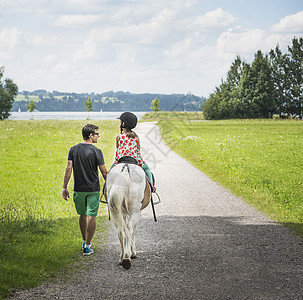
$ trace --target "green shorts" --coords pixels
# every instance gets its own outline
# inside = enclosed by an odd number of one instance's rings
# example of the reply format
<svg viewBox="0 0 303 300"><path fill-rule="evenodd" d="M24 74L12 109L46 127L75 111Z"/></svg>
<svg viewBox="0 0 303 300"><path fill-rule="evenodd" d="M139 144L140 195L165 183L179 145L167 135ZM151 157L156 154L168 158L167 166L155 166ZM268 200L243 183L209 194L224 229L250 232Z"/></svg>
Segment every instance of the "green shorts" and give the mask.
<svg viewBox="0 0 303 300"><path fill-rule="evenodd" d="M73 192L73 199L75 204L76 210L79 215L96 216L97 216L99 207L100 199L100 192Z"/></svg>

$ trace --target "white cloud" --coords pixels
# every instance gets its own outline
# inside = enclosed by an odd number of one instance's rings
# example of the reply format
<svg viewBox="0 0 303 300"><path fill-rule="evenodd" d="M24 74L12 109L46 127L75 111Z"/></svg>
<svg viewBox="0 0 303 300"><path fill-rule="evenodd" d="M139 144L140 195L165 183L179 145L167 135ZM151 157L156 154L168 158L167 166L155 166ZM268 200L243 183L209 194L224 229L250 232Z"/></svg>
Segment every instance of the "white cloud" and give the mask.
<svg viewBox="0 0 303 300"><path fill-rule="evenodd" d="M166 47L172 41L178 41L180 37L173 32L176 28L175 23L176 16L174 11L165 8L158 13L147 19L141 22L133 23L118 24L109 22L105 26L93 28L89 33L82 44L75 52L73 56L73 60L83 60L87 59L94 60L120 61L145 62L137 55L146 56L143 60L148 61L154 61L151 57L157 57L160 55L158 50L155 49ZM164 52L162 49L161 54Z"/></svg>
<svg viewBox="0 0 303 300"><path fill-rule="evenodd" d="M51 54L44 57L44 62L48 63L52 63L56 62L57 56L55 54Z"/></svg>
<svg viewBox="0 0 303 300"><path fill-rule="evenodd" d="M215 9L217 10L212 10L201 16L196 17L196 18L193 23L193 25L198 25L200 29L205 30L223 28L232 25L237 19L230 13L220 8Z"/></svg>
<svg viewBox="0 0 303 300"><path fill-rule="evenodd" d="M235 56L238 54L245 55L255 51L255 49L260 49L264 47L264 41L266 34L264 30L256 29L251 30L247 30L239 28L235 29L230 29L227 31L222 33L217 40L216 50L220 53L222 57L225 56L227 60L231 56L229 55Z"/></svg>
<svg viewBox="0 0 303 300"><path fill-rule="evenodd" d="M64 73L69 72L70 66L69 62L61 61L53 67L52 70L53 73Z"/></svg>
<svg viewBox="0 0 303 300"><path fill-rule="evenodd" d="M0 58L4 60L8 60L12 58L11 55L7 54L9 53L3 52L0 51Z"/></svg>
<svg viewBox="0 0 303 300"><path fill-rule="evenodd" d="M188 37L181 41L176 43L170 47L165 51L165 55L168 57L178 57L186 55L190 50L192 44L192 40L191 37Z"/></svg>
<svg viewBox="0 0 303 300"><path fill-rule="evenodd" d="M279 23L272 26L271 31L277 33L296 33L303 34L303 11L301 11L297 13L292 15L287 16L281 19Z"/></svg>
<svg viewBox="0 0 303 300"><path fill-rule="evenodd" d="M233 59L238 54L245 59L250 60L258 49L267 52L279 43L282 50L286 49L295 33L302 32L303 12L285 17L277 24L260 27L257 16L254 23L242 23L246 12L241 5L235 6L235 1L219 3L223 4L219 8L214 0L98 0L13 0L0 0L1 18L7 29L0 28L0 57L12 77L20 80L20 89L31 90L41 88L52 90L79 91L129 90L135 92L191 92L207 96L208 92L212 91L226 73ZM22 28L22 34L17 28Z"/></svg>
<svg viewBox="0 0 303 300"><path fill-rule="evenodd" d="M76 49L72 57L74 61L81 61L93 58L98 55L99 57L103 56L100 47L98 50L97 41L95 40L94 33L91 32L88 36L88 37L84 42L80 48Z"/></svg>
<svg viewBox="0 0 303 300"><path fill-rule="evenodd" d="M93 35L97 42L106 42L127 44L131 43L135 43L138 45L146 44L150 45L154 44L165 43L173 38L174 34L173 30L176 29L175 20L175 12L167 9L164 9L149 19L142 22L137 23L123 24L122 25L112 24L105 25L101 27L93 29L90 34L92 37Z"/></svg>
<svg viewBox="0 0 303 300"><path fill-rule="evenodd" d="M32 38L31 43L36 46L51 46L55 45L57 41L55 36L51 37L40 35L39 35Z"/></svg>
<svg viewBox="0 0 303 300"><path fill-rule="evenodd" d="M6 12L7 13L27 14L28 13L40 13L44 11L45 4L48 5L50 1L44 0L34 0L36 1L28 0L13 0L15 1L7 0L0 0L0 2L1 10Z"/></svg>
<svg viewBox="0 0 303 300"><path fill-rule="evenodd" d="M18 42L19 37L21 33L16 27L15 28L7 29L3 29L0 33L0 47L3 48L11 48L15 47Z"/></svg>
<svg viewBox="0 0 303 300"><path fill-rule="evenodd" d="M219 58L230 62L234 59L236 55L239 55L245 59L251 61L253 58L255 53L259 50L263 51L264 53L268 53L271 49L275 48L278 43L280 48L283 52L287 52L287 46L290 45L294 34L286 32L284 33L277 33L270 30L260 29L248 29L240 27L234 27L236 28L231 28L226 31L221 33L217 40L216 47L216 51Z"/></svg>
<svg viewBox="0 0 303 300"><path fill-rule="evenodd" d="M95 23L99 21L101 17L100 15L88 15L79 14L75 15L64 15L57 18L54 23L55 25L65 27L75 27L79 26L88 25Z"/></svg>

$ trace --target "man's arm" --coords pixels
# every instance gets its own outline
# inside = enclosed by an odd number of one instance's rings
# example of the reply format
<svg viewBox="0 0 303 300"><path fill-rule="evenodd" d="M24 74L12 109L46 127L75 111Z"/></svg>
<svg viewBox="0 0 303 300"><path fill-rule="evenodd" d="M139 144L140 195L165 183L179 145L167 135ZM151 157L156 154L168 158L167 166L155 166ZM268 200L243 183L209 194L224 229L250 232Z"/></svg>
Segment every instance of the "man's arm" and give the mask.
<svg viewBox="0 0 303 300"><path fill-rule="evenodd" d="M98 166L104 179L105 180L106 180L107 174L108 173L107 169L105 165L100 165Z"/></svg>
<svg viewBox="0 0 303 300"><path fill-rule="evenodd" d="M70 179L72 172L72 160L68 160L67 166L65 171L63 187L62 192L62 196L66 201L68 197L69 199L69 192L67 188L68 183Z"/></svg>

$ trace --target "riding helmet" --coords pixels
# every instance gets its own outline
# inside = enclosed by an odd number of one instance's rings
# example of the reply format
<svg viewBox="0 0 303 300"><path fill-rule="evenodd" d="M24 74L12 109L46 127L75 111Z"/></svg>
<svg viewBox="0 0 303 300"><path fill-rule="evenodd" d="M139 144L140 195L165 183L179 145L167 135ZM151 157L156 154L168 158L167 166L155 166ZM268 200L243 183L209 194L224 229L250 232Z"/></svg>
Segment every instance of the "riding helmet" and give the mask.
<svg viewBox="0 0 303 300"><path fill-rule="evenodd" d="M125 112L121 114L121 116L117 119L120 119L122 122L121 126L131 129L135 128L137 124L137 119L136 115L130 112Z"/></svg>

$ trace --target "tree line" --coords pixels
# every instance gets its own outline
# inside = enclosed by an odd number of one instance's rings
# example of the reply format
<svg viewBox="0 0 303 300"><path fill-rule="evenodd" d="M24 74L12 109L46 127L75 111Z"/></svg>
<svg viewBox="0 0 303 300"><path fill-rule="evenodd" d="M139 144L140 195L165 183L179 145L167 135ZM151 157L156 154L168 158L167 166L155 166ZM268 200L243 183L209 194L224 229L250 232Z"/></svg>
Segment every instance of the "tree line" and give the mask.
<svg viewBox="0 0 303 300"><path fill-rule="evenodd" d="M302 119L303 83L303 38L298 38L294 37L292 40L292 45L288 47L287 53L282 52L279 45L265 54L260 50L255 53L253 62L251 64L247 63L239 56L233 61L226 76L226 80L222 80L221 85L215 88L215 90L203 104L203 112L206 119L223 119L246 118L268 118L276 114L282 117L296 117Z"/></svg>
<svg viewBox="0 0 303 300"><path fill-rule="evenodd" d="M85 103L89 97L92 105L90 109L94 111L150 111L151 101L157 97L160 101L160 109L166 111L174 110L177 111L200 111L205 98L189 94L152 94L148 93L142 94L135 94L128 92L116 92L110 91L99 94L91 93L68 93L55 91L51 92L47 92L46 90L37 90L32 92L24 91L18 94L24 96L24 100L13 102L12 111L26 111L32 97L36 97L36 109L39 111L85 111L87 107Z"/></svg>

